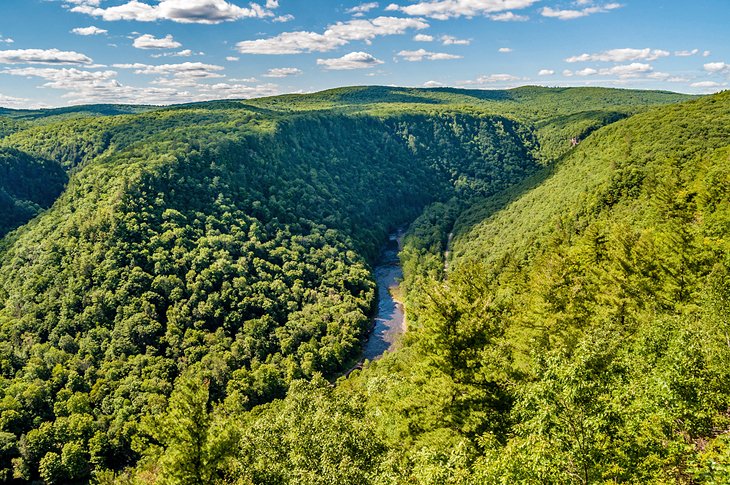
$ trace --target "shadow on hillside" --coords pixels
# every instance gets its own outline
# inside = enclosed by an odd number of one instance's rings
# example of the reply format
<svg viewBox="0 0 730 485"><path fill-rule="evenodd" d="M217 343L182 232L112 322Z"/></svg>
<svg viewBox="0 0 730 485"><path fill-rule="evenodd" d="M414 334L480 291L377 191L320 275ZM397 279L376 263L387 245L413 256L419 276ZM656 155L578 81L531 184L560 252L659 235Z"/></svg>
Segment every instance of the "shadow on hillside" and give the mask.
<svg viewBox="0 0 730 485"><path fill-rule="evenodd" d="M473 199L469 202L456 219L453 230L454 240L469 233L472 228L505 208L546 181L553 175L565 156L562 157L536 172L522 181L494 195L488 197Z"/></svg>

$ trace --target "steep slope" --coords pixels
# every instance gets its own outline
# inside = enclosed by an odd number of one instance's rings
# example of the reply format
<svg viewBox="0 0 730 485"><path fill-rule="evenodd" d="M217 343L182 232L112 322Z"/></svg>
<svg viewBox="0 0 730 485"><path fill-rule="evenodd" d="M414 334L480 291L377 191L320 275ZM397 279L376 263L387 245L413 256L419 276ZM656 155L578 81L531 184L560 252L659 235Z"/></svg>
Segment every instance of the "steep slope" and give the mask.
<svg viewBox="0 0 730 485"><path fill-rule="evenodd" d="M724 483L730 459L728 441L730 398L730 349L727 342L730 268L730 93L726 92L699 100L655 109L597 131L553 167L498 196L476 204L457 219L447 280L441 281L443 263L438 253L423 257L421 236L429 240L444 230L435 219L423 216L406 243L411 249L405 253L409 287L409 345L403 351L369 368L347 391L367 395L364 413L381 429L380 437L401 464L402 479L422 483Z"/></svg>
<svg viewBox="0 0 730 485"><path fill-rule="evenodd" d="M67 175L61 166L56 162L36 158L14 149L0 148L0 237L4 236L9 231L25 223L38 214L41 210L49 207L62 192L67 179Z"/></svg>

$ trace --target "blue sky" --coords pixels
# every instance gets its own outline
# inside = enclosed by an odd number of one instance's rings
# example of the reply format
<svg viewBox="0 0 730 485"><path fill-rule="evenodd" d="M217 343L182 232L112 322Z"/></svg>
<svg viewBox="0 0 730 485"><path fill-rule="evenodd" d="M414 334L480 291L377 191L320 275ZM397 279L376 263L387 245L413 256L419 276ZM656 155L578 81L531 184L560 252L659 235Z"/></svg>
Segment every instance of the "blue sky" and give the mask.
<svg viewBox="0 0 730 485"><path fill-rule="evenodd" d="M1 0L3 9L0 19L0 106L19 108L103 102L166 104L213 99L253 97L292 92L309 92L338 86L371 84L425 87L446 86L493 89L532 84L551 86L608 86L704 93L727 89L730 82L730 4L729 0L400 0L377 2L322 0L258 0L257 4L239 0Z"/></svg>

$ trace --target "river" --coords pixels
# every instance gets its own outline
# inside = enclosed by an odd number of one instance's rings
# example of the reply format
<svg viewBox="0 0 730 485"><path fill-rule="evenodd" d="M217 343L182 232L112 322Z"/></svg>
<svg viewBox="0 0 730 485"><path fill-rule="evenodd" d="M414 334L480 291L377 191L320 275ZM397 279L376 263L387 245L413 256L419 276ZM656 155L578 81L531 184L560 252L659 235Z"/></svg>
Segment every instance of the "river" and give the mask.
<svg viewBox="0 0 730 485"><path fill-rule="evenodd" d="M379 263L374 269L374 276L376 280L378 291L378 307L372 331L364 347L363 358L373 361L379 358L387 351L392 351L397 343L399 338L406 330L406 326L403 305L394 299L391 291L396 290L403 276L398 255L403 234L400 230L391 234L383 250Z"/></svg>

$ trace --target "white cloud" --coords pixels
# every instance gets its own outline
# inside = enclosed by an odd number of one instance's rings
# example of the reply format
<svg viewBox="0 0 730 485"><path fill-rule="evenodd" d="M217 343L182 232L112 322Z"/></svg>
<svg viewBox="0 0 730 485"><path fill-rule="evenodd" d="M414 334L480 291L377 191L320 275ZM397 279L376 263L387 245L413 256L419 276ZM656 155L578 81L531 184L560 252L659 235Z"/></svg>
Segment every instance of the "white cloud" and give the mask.
<svg viewBox="0 0 730 485"><path fill-rule="evenodd" d="M597 13L605 13L622 7L624 5L617 3L603 4L605 5L587 7L580 9L556 9L549 7L543 7L540 14L545 17L556 18L562 20L571 20Z"/></svg>
<svg viewBox="0 0 730 485"><path fill-rule="evenodd" d="M276 16L273 20L273 22L282 23L288 22L294 20L294 15L290 14L286 14L284 15Z"/></svg>
<svg viewBox="0 0 730 485"><path fill-rule="evenodd" d="M100 0L64 0L67 4L76 5L84 5L97 6L100 4Z"/></svg>
<svg viewBox="0 0 730 485"><path fill-rule="evenodd" d="M680 83L684 83L689 81L689 79L685 77L676 76L669 73L661 72L650 72L646 77L650 79L653 79L667 82Z"/></svg>
<svg viewBox="0 0 730 485"><path fill-rule="evenodd" d="M347 70L369 68L371 68L384 63L370 54L365 52L351 52L339 58L323 59L317 59L317 64L322 66L326 69L331 70Z"/></svg>
<svg viewBox="0 0 730 485"><path fill-rule="evenodd" d="M513 52L513 49L507 47L503 47L498 49L498 52L503 53L509 53Z"/></svg>
<svg viewBox="0 0 730 485"><path fill-rule="evenodd" d="M82 70L75 68L31 68L16 68L3 70L3 73L15 76L32 77L38 77L48 81L42 87L71 90L77 88L82 88L86 85L92 85L107 84L117 76L117 72L112 70L100 71L92 71Z"/></svg>
<svg viewBox="0 0 730 485"><path fill-rule="evenodd" d="M354 7L347 9L346 12L358 16L360 16L369 11L373 9L378 8L379 4L376 2L370 2L366 3L363 3Z"/></svg>
<svg viewBox="0 0 730 485"><path fill-rule="evenodd" d="M495 21L500 21L504 22L513 21L525 21L529 20L529 17L522 15L518 15L512 12L507 11L502 13L489 15L489 18Z"/></svg>
<svg viewBox="0 0 730 485"><path fill-rule="evenodd" d="M573 71L567 69L562 71L562 75L565 77L571 77L574 75Z"/></svg>
<svg viewBox="0 0 730 485"><path fill-rule="evenodd" d="M150 55L154 58L171 57L189 57L195 54L191 49L186 49L176 52L171 52L161 53ZM198 55L203 55L203 52L199 52Z"/></svg>
<svg viewBox="0 0 730 485"><path fill-rule="evenodd" d="M695 55L699 53L699 49L693 49L691 50L684 50L676 51L675 50L674 55L680 57L687 57Z"/></svg>
<svg viewBox="0 0 730 485"><path fill-rule="evenodd" d="M423 16L441 20L445 20L450 18L463 16L468 17L491 14L497 14L505 11L522 9L529 7L538 2L538 0L432 0L420 2L406 6L400 6L396 4L390 4L385 9L389 11L400 11L413 16Z"/></svg>
<svg viewBox="0 0 730 485"><path fill-rule="evenodd" d="M709 57L711 55L711 51L707 50L705 50L702 55L704 57Z"/></svg>
<svg viewBox="0 0 730 485"><path fill-rule="evenodd" d="M704 70L710 73L719 73L730 72L730 64L723 62L712 62L704 64Z"/></svg>
<svg viewBox="0 0 730 485"><path fill-rule="evenodd" d="M21 98L0 94L0 107L20 109L23 108L28 108L28 103L31 101L25 98Z"/></svg>
<svg viewBox="0 0 730 485"><path fill-rule="evenodd" d="M139 65L121 65L117 67L155 69L144 74L171 74L193 72L194 77L190 78L183 77L161 78L152 82L156 85L140 87L124 85L117 80L115 71L90 71L73 68L27 68L5 69L4 73L17 76L30 77L38 77L47 81L43 87L67 91L62 96L66 104L111 102L120 103L168 104L219 99L238 99L279 94L278 86L274 84L264 84L252 86L242 84L224 83L209 84L202 82L196 76L196 67L187 63L183 65L151 66ZM25 99L15 103L23 102L23 107L29 107ZM0 95L0 105L5 103ZM255 79L239 80L254 82Z"/></svg>
<svg viewBox="0 0 730 485"><path fill-rule="evenodd" d="M539 76L551 76L555 74L555 71L551 69L541 69L538 73Z"/></svg>
<svg viewBox="0 0 730 485"><path fill-rule="evenodd" d="M93 26L87 27L80 27L72 29L71 32L78 35L87 36L104 34L108 32L108 30L103 29Z"/></svg>
<svg viewBox="0 0 730 485"><path fill-rule="evenodd" d="M0 43L3 43L10 44L14 43L14 39L6 37L3 37L1 34L0 37ZM16 98L19 99L21 98Z"/></svg>
<svg viewBox="0 0 730 485"><path fill-rule="evenodd" d="M447 35L441 35L440 39L443 45L470 45L471 40L465 39L459 39L453 36Z"/></svg>
<svg viewBox="0 0 730 485"><path fill-rule="evenodd" d="M279 0L266 0L266 5L265 3L266 8L271 9L275 9L279 7Z"/></svg>
<svg viewBox="0 0 730 485"><path fill-rule="evenodd" d="M195 86L199 94L193 99L199 101L222 99L245 99L266 96L273 96L281 93L278 86L270 83L253 86L240 84L220 83L209 85L199 85Z"/></svg>
<svg viewBox="0 0 730 485"><path fill-rule="evenodd" d="M711 88L720 87L726 85L725 83L721 83L713 81L700 81L702 82L697 82L690 84L691 87L700 88Z"/></svg>
<svg viewBox="0 0 730 485"><path fill-rule="evenodd" d="M152 65L139 63L127 64L114 64L113 67L121 69L134 69L136 74L155 75L172 76L178 78L215 78L224 77L217 72L225 69L221 66L196 62L183 62L185 63L170 64Z"/></svg>
<svg viewBox="0 0 730 485"><path fill-rule="evenodd" d="M462 56L445 53L430 52L423 49L419 49L414 51L410 51L406 50L400 51L397 55L407 61L414 62L425 60L449 60L462 58Z"/></svg>
<svg viewBox="0 0 730 485"><path fill-rule="evenodd" d="M434 41L434 37L432 35L422 34L416 34L413 38L414 41L421 42L430 42Z"/></svg>
<svg viewBox="0 0 730 485"><path fill-rule="evenodd" d="M162 38L157 38L149 34L145 34L134 39L133 46L138 49L172 49L180 47L182 44L174 40L173 36L169 34Z"/></svg>
<svg viewBox="0 0 730 485"><path fill-rule="evenodd" d="M131 0L126 3L120 5L104 8L85 3L73 7L71 11L102 18L107 21L130 20L145 22L151 22L161 20L169 20L181 23L191 23L214 24L246 18L260 18L274 16L271 12L257 4L251 3L248 8L239 7L225 0L162 0L157 4L153 5L135 0Z"/></svg>
<svg viewBox="0 0 730 485"><path fill-rule="evenodd" d="M352 41L364 41L368 43L375 37L380 36L402 34L411 29L419 30L429 27L427 23L419 19L388 17L378 17L371 20L358 19L345 22L339 22L328 27L323 34L305 31L285 32L273 37L239 42L237 48L239 52L249 54L294 54L306 52L326 52L347 44Z"/></svg>
<svg viewBox="0 0 730 485"><path fill-rule="evenodd" d="M571 73L571 75L584 76L593 76L599 74L603 76L617 76L621 79L626 79L639 77L650 73L654 70L651 65L644 63L630 63L632 64L614 66L610 68L596 69L588 67Z"/></svg>
<svg viewBox="0 0 730 485"><path fill-rule="evenodd" d="M91 64L93 60L83 54L73 51L63 51L56 49L23 49L19 50L0 50L0 63L9 64L67 64L76 65Z"/></svg>
<svg viewBox="0 0 730 485"><path fill-rule="evenodd" d="M281 78L298 75L303 72L297 68L287 67L285 68L273 68L269 70L262 76L272 78Z"/></svg>
<svg viewBox="0 0 730 485"><path fill-rule="evenodd" d="M568 58L564 60L570 63L591 61L606 62L627 62L639 60L650 61L671 55L668 51L664 50L646 48L642 49L626 48L619 48L597 53L590 54L586 53Z"/></svg>
<svg viewBox="0 0 730 485"><path fill-rule="evenodd" d="M440 87L444 86L444 84L440 82L431 80L424 83L423 86L427 88L431 88Z"/></svg>
<svg viewBox="0 0 730 485"><path fill-rule="evenodd" d="M228 56L224 59L226 59L226 61L233 62L239 61L239 57L232 56Z"/></svg>
<svg viewBox="0 0 730 485"><path fill-rule="evenodd" d="M476 80L466 81L462 84L467 85L483 85L499 83L503 84L508 83L512 83L516 81L520 80L520 78L510 74L500 73L498 74L484 75L477 78Z"/></svg>
<svg viewBox="0 0 730 485"><path fill-rule="evenodd" d="M238 51L245 54L268 54L272 55L287 54L296 54L306 52L323 52L332 50L340 46L347 44L347 40L335 37L312 32L302 31L285 32L271 38L242 41L236 45Z"/></svg>

